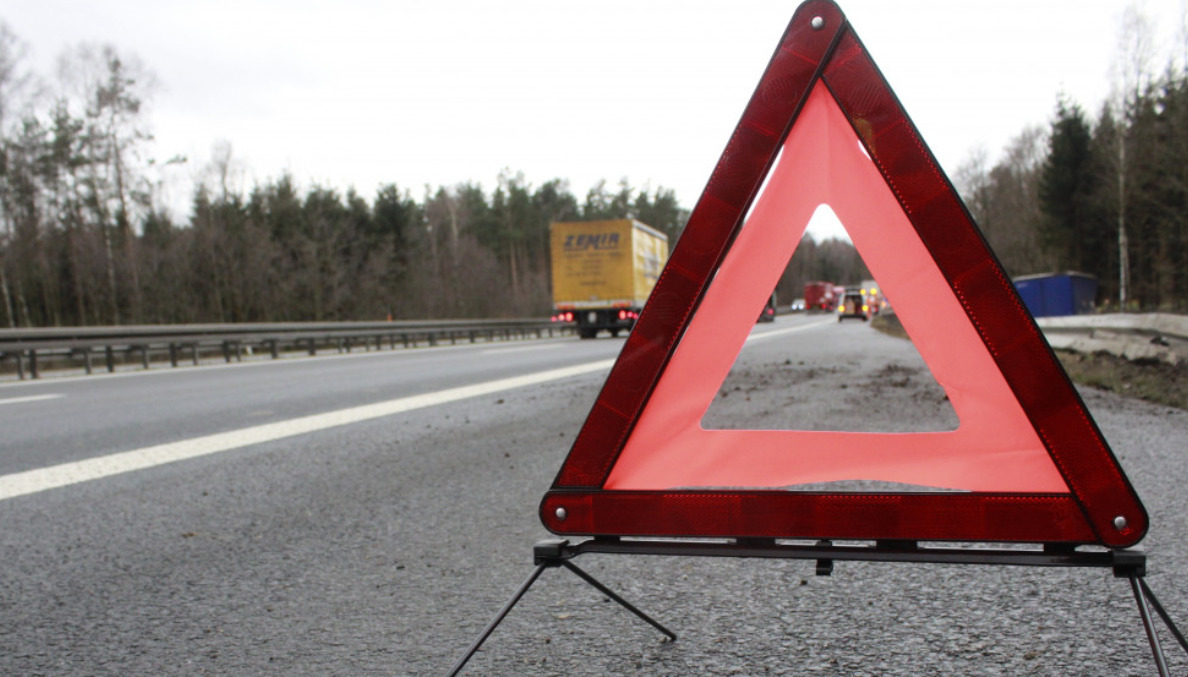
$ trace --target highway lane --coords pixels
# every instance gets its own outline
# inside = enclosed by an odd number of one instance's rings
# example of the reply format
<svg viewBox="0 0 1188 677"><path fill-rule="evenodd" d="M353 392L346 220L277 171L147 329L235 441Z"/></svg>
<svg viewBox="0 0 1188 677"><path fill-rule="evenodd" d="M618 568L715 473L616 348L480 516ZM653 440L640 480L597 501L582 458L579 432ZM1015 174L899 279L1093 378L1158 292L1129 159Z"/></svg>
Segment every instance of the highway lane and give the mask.
<svg viewBox="0 0 1188 677"><path fill-rule="evenodd" d="M528 343L482 344L237 364L225 366L171 369L82 378L64 378L0 385L0 429L7 431L0 441L0 475L128 450L448 389L614 358L622 340L585 342L557 339Z"/></svg>
<svg viewBox="0 0 1188 677"><path fill-rule="evenodd" d="M0 501L0 562L0 674L260 674L274 668L277 674L401 674L407 662L385 651L392 607L373 607L401 589L398 598L420 599L404 593L400 572L435 562L430 543L441 528L440 517L460 507L485 518L485 511L449 485L478 471L495 486L524 453L502 428L508 416L520 427L542 415L553 425L564 419L539 413L542 388L568 393L578 384L595 388L602 376L593 371L570 380L527 386L235 449L233 453L207 456ZM27 469L251 427L415 397L578 364L601 363L618 353L622 339L477 345L155 372L127 376L52 380L0 388L5 468ZM351 649L326 653L325 641L345 647L335 636L350 626ZM381 579L351 571L358 564L382 567Z"/></svg>
<svg viewBox="0 0 1188 677"><path fill-rule="evenodd" d="M116 375L14 383L0 386L0 428L7 432L0 441L0 476L147 447L284 422L332 411L340 411L467 386L606 361L616 356L623 339L576 342L565 338L520 343L468 345L238 364L223 366L131 372ZM756 335L779 336L790 331L761 326ZM797 328L811 319L793 318L788 324Z"/></svg>
<svg viewBox="0 0 1188 677"><path fill-rule="evenodd" d="M603 372L593 372L248 446L200 458L0 501L0 674L105 675L177 674L396 675L442 674L531 568L530 547L543 533L535 509L602 384ZM932 566L840 565L831 578L813 578L811 563L593 557L581 565L677 630L682 639L670 645L565 572L548 572L490 641L466 674L789 674L862 675L975 674L1149 674L1150 658L1126 584L1100 571L1061 572ZM99 420L87 432L115 452L255 425L256 417L233 418L239 409L274 407L264 419L273 423L613 355L623 342L606 339L551 343L466 347L212 370L197 369L110 380L87 404L118 418L129 408L157 409L126 414L133 424L173 410L187 412L186 392L216 401L193 405L227 419L181 432L155 429L120 439ZM918 357L907 343L872 332L867 325L800 317L758 326L753 340L711 411L714 426L781 426L783 416L805 417L803 406L850 413L883 401L882 421L927 429L944 424ZM1178 448L1188 431L1188 414L1091 391L1088 400L1153 515L1151 585L1183 626L1188 593L1180 582L1188 571L1188 500L1182 494L1188 462ZM88 378L0 388L0 400L61 393L60 398L0 405L0 409L67 403ZM1188 670L1188 660L1172 655L1173 670ZM154 395L117 394L124 389L156 389ZM225 389L204 382L232 379Z"/></svg>

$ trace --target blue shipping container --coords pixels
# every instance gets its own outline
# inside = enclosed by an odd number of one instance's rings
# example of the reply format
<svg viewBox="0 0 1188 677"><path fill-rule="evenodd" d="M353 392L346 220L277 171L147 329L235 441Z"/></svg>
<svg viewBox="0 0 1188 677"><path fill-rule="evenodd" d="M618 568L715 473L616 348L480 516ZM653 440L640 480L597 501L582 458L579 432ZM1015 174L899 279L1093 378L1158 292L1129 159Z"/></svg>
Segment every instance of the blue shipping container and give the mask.
<svg viewBox="0 0 1188 677"><path fill-rule="evenodd" d="M1091 313L1094 311L1098 282L1094 276L1073 272L1066 272L1018 277L1013 280L1017 291L1028 309L1034 317L1049 317Z"/></svg>

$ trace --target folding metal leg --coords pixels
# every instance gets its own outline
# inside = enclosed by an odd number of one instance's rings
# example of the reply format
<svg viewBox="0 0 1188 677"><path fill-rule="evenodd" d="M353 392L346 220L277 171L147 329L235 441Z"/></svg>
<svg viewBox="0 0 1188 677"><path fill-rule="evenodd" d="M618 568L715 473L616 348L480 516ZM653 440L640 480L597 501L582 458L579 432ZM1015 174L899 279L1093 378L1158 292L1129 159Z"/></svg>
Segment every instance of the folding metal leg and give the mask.
<svg viewBox="0 0 1188 677"><path fill-rule="evenodd" d="M1165 657L1160 644L1156 630L1153 624L1141 581L1138 576L1128 576L1135 597L1156 665L1160 677L1170 677Z"/></svg>
<svg viewBox="0 0 1188 677"><path fill-rule="evenodd" d="M1154 595L1142 576L1132 575L1127 577L1131 585L1160 677L1170 677L1165 656L1155 626L1151 617L1149 605L1154 607L1164 623L1173 634L1184 650L1188 654L1188 642Z"/></svg>
<svg viewBox="0 0 1188 677"><path fill-rule="evenodd" d="M1139 578L1139 584L1151 606L1153 607L1169 629L1173 634L1187 655L1188 653L1188 641L1167 613L1143 578Z"/></svg>
<svg viewBox="0 0 1188 677"><path fill-rule="evenodd" d="M464 656L458 660L448 673L448 677L455 677L491 634L539 577L545 569L563 566L608 597L666 635L669 641L675 641L677 637L675 634L569 561L573 553L567 549L568 541L558 541L550 540L537 543L534 549L534 561L538 566L471 645Z"/></svg>
<svg viewBox="0 0 1188 677"><path fill-rule="evenodd" d="M480 635L471 645L464 656L455 663L448 674L449 677L453 677L457 675L469 660L527 591L535 582L545 569L556 565L546 564L540 564L493 619L484 629Z"/></svg>
<svg viewBox="0 0 1188 677"><path fill-rule="evenodd" d="M669 641L676 641L677 635L612 591L588 574L569 561L564 561L563 565L605 595L633 613L638 617L648 623L667 636Z"/></svg>

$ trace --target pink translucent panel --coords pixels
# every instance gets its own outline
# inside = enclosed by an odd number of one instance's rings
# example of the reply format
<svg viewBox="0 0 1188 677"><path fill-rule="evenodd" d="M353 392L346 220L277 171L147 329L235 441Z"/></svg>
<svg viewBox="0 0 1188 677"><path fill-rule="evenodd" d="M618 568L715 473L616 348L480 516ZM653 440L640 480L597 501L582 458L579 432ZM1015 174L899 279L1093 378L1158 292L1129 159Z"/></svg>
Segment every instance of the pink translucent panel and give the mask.
<svg viewBox="0 0 1188 677"><path fill-rule="evenodd" d="M809 97L765 189L694 316L604 486L612 490L706 487L776 488L838 480L876 480L972 491L1067 492L1068 488L957 299L829 92L819 84ZM699 423L726 376L818 205L832 206L938 382L947 393L960 423L955 431L907 434L786 431L704 430Z"/></svg>

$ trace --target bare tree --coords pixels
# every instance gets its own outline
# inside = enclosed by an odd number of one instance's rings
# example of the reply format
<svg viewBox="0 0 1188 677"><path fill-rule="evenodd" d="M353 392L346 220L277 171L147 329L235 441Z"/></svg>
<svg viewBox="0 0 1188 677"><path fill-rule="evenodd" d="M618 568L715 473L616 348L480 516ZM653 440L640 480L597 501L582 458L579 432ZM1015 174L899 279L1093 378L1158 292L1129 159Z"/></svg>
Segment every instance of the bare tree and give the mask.
<svg viewBox="0 0 1188 677"><path fill-rule="evenodd" d="M1111 99L1112 112L1119 125L1114 152L1114 174L1116 193L1115 203L1119 262L1119 305L1124 310L1129 300L1130 267L1129 260L1129 241L1126 218L1128 185L1126 129L1129 125L1133 107L1150 81L1150 67L1155 51L1151 20L1132 4L1123 11L1118 33L1118 52L1112 68L1113 84Z"/></svg>
<svg viewBox="0 0 1188 677"><path fill-rule="evenodd" d="M211 159L210 168L218 185L219 199L224 203L228 202L232 193L237 191L233 184L237 183L237 177L238 169L233 159L233 147L231 141L224 139L219 139L211 145Z"/></svg>
<svg viewBox="0 0 1188 677"><path fill-rule="evenodd" d="M992 167L988 167L985 149L976 149L967 161L960 166L955 175L955 182L972 216L1005 269L1012 275L1040 272L1050 267L1051 261L1038 244L1038 229L1040 211L1038 193L1039 172L1044 158L1046 135L1041 127L1031 125L1010 141L1001 159Z"/></svg>
<svg viewBox="0 0 1188 677"><path fill-rule="evenodd" d="M109 311L112 323L121 324L120 298L126 295L134 318L139 310L139 285L133 227L147 212L150 204L151 186L146 185L139 166L147 163L141 148L150 139L143 113L144 103L155 88L155 78L135 56L123 56L111 45L98 46L84 43L66 51L59 59L59 76L63 89L63 101L76 117L85 121L84 136L88 158L84 180L88 206L92 212L93 224L103 234ZM124 268L129 279L126 292L122 292L117 267ZM122 243L123 266L119 266L115 254L114 237Z"/></svg>
<svg viewBox="0 0 1188 677"><path fill-rule="evenodd" d="M964 162L957 167L953 177L954 184L976 223L982 224L989 208L988 201L989 181L988 154L985 147L980 146L972 150Z"/></svg>

